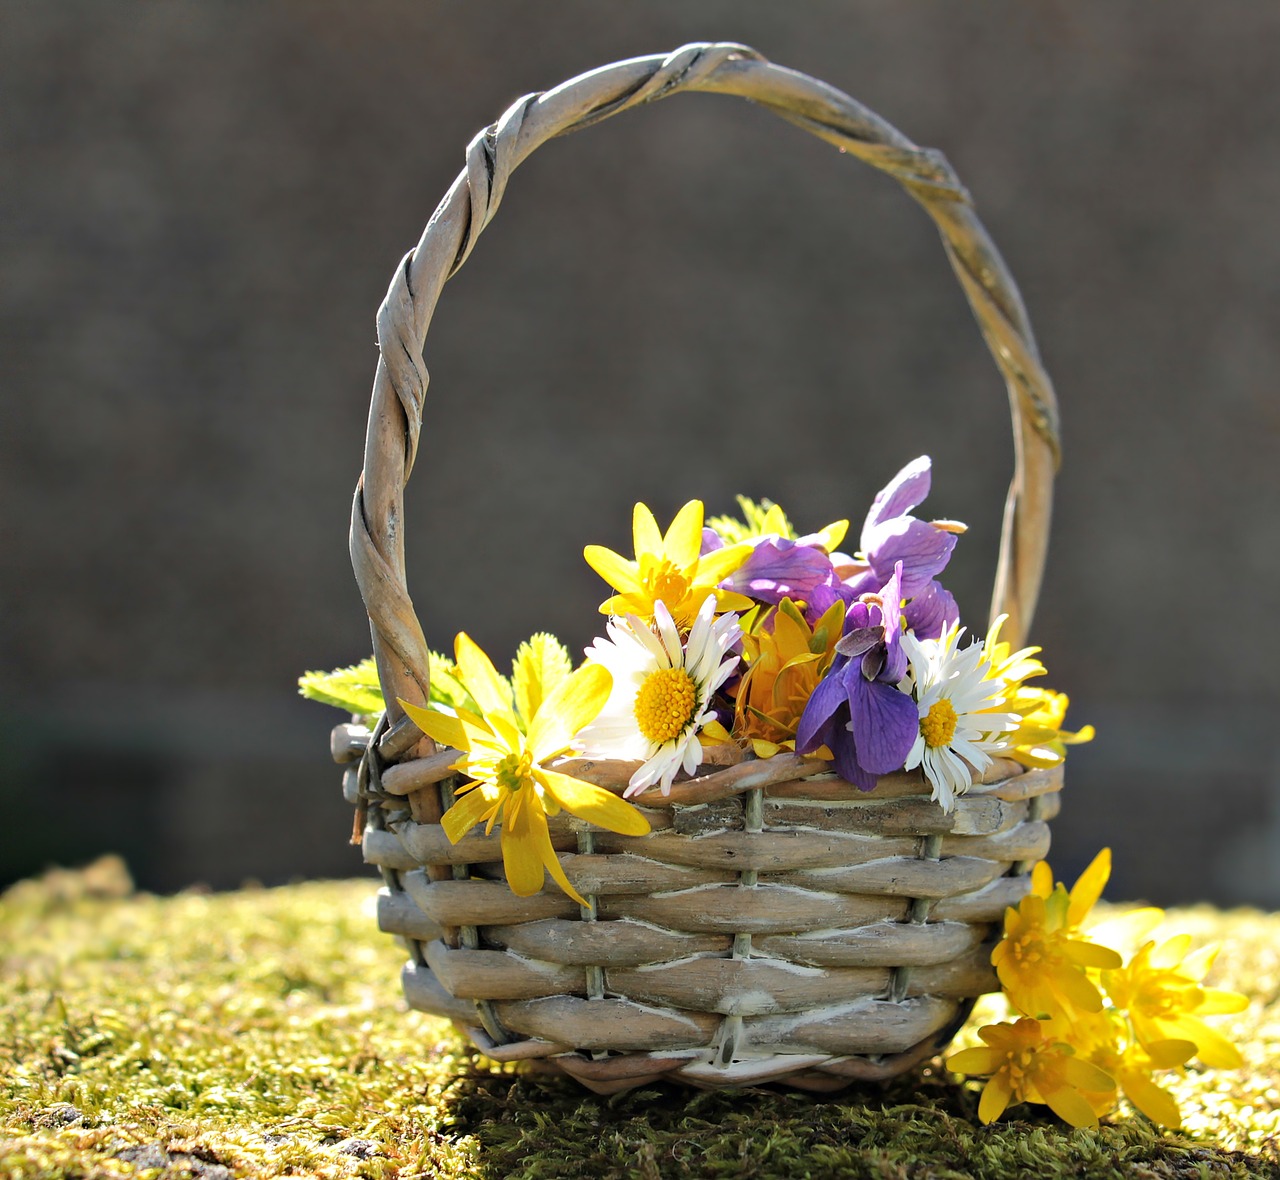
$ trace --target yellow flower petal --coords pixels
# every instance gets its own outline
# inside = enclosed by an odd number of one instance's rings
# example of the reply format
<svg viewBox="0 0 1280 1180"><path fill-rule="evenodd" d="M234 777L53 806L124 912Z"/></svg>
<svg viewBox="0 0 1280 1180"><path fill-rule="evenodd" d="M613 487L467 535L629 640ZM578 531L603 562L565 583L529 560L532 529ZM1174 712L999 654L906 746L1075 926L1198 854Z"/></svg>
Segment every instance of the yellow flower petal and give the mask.
<svg viewBox="0 0 1280 1180"><path fill-rule="evenodd" d="M1099 899L1111 873L1111 853L1109 848L1103 848L1076 881L1070 891L1070 904L1067 920L1069 925L1077 927L1081 925L1094 905Z"/></svg>
<svg viewBox="0 0 1280 1180"><path fill-rule="evenodd" d="M1204 988L1203 993L1204 998L1195 1011L1200 1015L1213 1015L1237 1013L1249 1008L1249 999L1243 994L1228 990L1213 988Z"/></svg>
<svg viewBox="0 0 1280 1180"><path fill-rule="evenodd" d="M817 534L818 544L829 554L834 552L845 538L850 523L847 519L830 523Z"/></svg>
<svg viewBox="0 0 1280 1180"><path fill-rule="evenodd" d="M1136 1109L1157 1124L1174 1129L1181 1127L1181 1115L1176 1101L1170 1093L1157 1085L1149 1078L1135 1071L1127 1071L1123 1078L1123 1088L1125 1096Z"/></svg>
<svg viewBox="0 0 1280 1180"><path fill-rule="evenodd" d="M482 785L478 785L465 793L459 795L454 803L444 814L441 820L441 824L450 842L456 844L461 837L477 824L488 818L491 810L495 809L500 805L498 799L487 793Z"/></svg>
<svg viewBox="0 0 1280 1180"><path fill-rule="evenodd" d="M612 685L612 675L601 664L587 663L558 683L541 705L529 724L527 746L535 762L541 762L558 754L568 746L579 731L596 718L608 698Z"/></svg>
<svg viewBox="0 0 1280 1180"><path fill-rule="evenodd" d="M700 732L700 736L703 740L703 744L723 744L732 741L731 735L719 721L714 718L703 726Z"/></svg>
<svg viewBox="0 0 1280 1180"><path fill-rule="evenodd" d="M692 500L682 506L669 528L663 541L662 553L676 567L687 568L698 563L701 548L704 513L703 503L698 500ZM642 551L637 545L637 559Z"/></svg>
<svg viewBox="0 0 1280 1180"><path fill-rule="evenodd" d="M509 887L514 894L522 897L534 895L541 890L544 880L544 864L538 830L549 840L545 816L536 805L519 807L509 804L503 822L501 840L504 867Z"/></svg>
<svg viewBox="0 0 1280 1180"><path fill-rule="evenodd" d="M541 859L541 863L550 873L553 879L562 890L581 905L588 905L587 901L573 886L568 879L556 853L551 844L548 830L544 819L539 827L535 826L532 833L531 840Z"/></svg>
<svg viewBox="0 0 1280 1180"><path fill-rule="evenodd" d="M512 704L507 686L487 656L465 632L459 632L455 640L455 655L459 677L486 718L491 721L494 715L512 717Z"/></svg>
<svg viewBox="0 0 1280 1180"><path fill-rule="evenodd" d="M649 821L631 804L603 788L543 767L535 766L532 773L554 799L565 809L581 819L620 834L637 836L647 834L651 829Z"/></svg>
<svg viewBox="0 0 1280 1180"><path fill-rule="evenodd" d="M715 550L699 558L697 572L699 585L712 586L737 570L751 554L753 548L745 543ZM750 605L755 605L752 599L744 599Z"/></svg>
<svg viewBox="0 0 1280 1180"><path fill-rule="evenodd" d="M1094 1127L1098 1126L1098 1118L1092 1107L1086 1099L1076 1091L1063 1087L1044 1092L1045 1102L1057 1115L1074 1128Z"/></svg>
<svg viewBox="0 0 1280 1180"><path fill-rule="evenodd" d="M980 1100L978 1113L981 1122L988 1124L1000 1117L1007 1107L1013 1094L1012 1084L1006 1073L998 1073L990 1079L984 1088Z"/></svg>
<svg viewBox="0 0 1280 1180"><path fill-rule="evenodd" d="M995 1073L1006 1058L1005 1054L993 1048L974 1047L956 1052L947 1058L945 1062L946 1068L952 1072L960 1074L987 1075Z"/></svg>
<svg viewBox="0 0 1280 1180"><path fill-rule="evenodd" d="M641 553L657 553L661 551L663 543L661 532L651 510L644 503L637 503L633 510L633 535L634 551L638 558Z"/></svg>
<svg viewBox="0 0 1280 1180"><path fill-rule="evenodd" d="M1143 1047L1153 1067L1159 1069L1175 1068L1184 1064L1196 1054L1196 1044L1190 1040L1168 1039L1153 1042Z"/></svg>
<svg viewBox="0 0 1280 1180"><path fill-rule="evenodd" d="M1115 1079L1107 1072L1099 1067L1079 1057L1064 1057L1061 1062L1062 1077L1076 1089L1099 1093L1113 1091L1116 1087Z"/></svg>
<svg viewBox="0 0 1280 1180"><path fill-rule="evenodd" d="M607 583L626 595L643 594L643 588L636 563L625 559L615 552L605 547L597 545L589 545L584 548L584 559Z"/></svg>
<svg viewBox="0 0 1280 1180"><path fill-rule="evenodd" d="M461 720L438 711L414 705L400 698L396 698L404 711L423 733L442 745L464 751L470 749Z"/></svg>

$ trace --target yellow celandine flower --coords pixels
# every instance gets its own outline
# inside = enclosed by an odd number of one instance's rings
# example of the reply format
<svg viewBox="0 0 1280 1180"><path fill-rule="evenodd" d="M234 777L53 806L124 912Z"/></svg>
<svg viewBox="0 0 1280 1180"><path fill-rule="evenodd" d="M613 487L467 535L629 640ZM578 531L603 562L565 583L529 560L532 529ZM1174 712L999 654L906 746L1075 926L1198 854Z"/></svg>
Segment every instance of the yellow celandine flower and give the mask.
<svg viewBox="0 0 1280 1180"><path fill-rule="evenodd" d="M456 716L399 702L418 727L436 741L466 753L453 767L474 780L461 787L441 822L448 838L455 843L476 824L486 822L486 835L500 822L502 856L508 884L515 895L528 897L542 889L545 868L564 892L581 904L587 903L570 883L551 844L547 818L563 809L579 818L624 835L644 835L651 829L647 819L633 806L605 789L551 769L545 764L567 750L579 731L597 716L608 697L613 680L606 669L591 663L560 679L545 693L533 685L522 695L533 715L517 717L508 687L483 651L463 632L455 640L456 674L481 711L479 715L460 708Z"/></svg>
<svg viewBox="0 0 1280 1180"><path fill-rule="evenodd" d="M1097 1066L1112 1078L1132 1106L1157 1124L1173 1128L1181 1126L1180 1111L1173 1093L1153 1082L1154 1071L1178 1068L1195 1055L1195 1045L1185 1040L1161 1040L1144 1047L1135 1040L1130 1023L1120 1011L1113 1008L1099 1014L1077 1014L1069 1025L1047 1024L1046 1033L1071 1045L1079 1056ZM1084 1095L1100 1117L1114 1108L1117 1096L1114 1091L1086 1091Z"/></svg>
<svg viewBox="0 0 1280 1180"><path fill-rule="evenodd" d="M732 545L701 555L704 505L695 499L682 506L664 537L651 511L642 503L636 504L633 515L634 562L603 546L591 545L584 548L584 560L619 593L605 601L600 608L601 613L616 616L635 615L648 624L654 621L654 602L663 601L680 631L689 631L707 594L715 595L717 613L749 610L754 604L747 596L717 588L717 584L742 565L752 551L750 544Z"/></svg>
<svg viewBox="0 0 1280 1180"><path fill-rule="evenodd" d="M1240 1012L1248 1006L1247 997L1232 991L1201 986L1219 948L1211 945L1189 955L1191 937L1183 933L1158 945L1153 941L1146 942L1123 968L1105 971L1102 978L1112 1002L1128 1012L1137 1040L1149 1053L1160 1041L1177 1040L1192 1042L1197 1056L1209 1067L1234 1068L1242 1064L1242 1056L1225 1036L1202 1021L1201 1016Z"/></svg>
<svg viewBox="0 0 1280 1180"><path fill-rule="evenodd" d="M1061 763L1066 756L1065 746L1089 742L1096 736L1092 725L1075 732L1062 729L1069 700L1068 695L1044 688L1027 687L1024 681L1047 674L1044 665L1035 656L1042 649L1034 646L1013 651L1010 644L1000 640L999 633L1007 616L1001 615L994 622L984 645L988 677L1005 683L1005 710L1018 716L1021 722L1015 731L1001 735L1009 747L1000 754L1031 768L1047 768Z"/></svg>
<svg viewBox="0 0 1280 1180"><path fill-rule="evenodd" d="M1015 1022L984 1026L978 1034L988 1047L966 1049L952 1055L945 1064L952 1072L990 1076L979 1102L979 1118L985 1125L1000 1117L1009 1105L1026 1101L1046 1105L1073 1127L1097 1126L1098 1116L1087 1094L1114 1092L1115 1082L1104 1070L1077 1056L1069 1044L1046 1037L1046 1023L1023 1016Z"/></svg>
<svg viewBox="0 0 1280 1180"><path fill-rule="evenodd" d="M1071 1018L1076 1012L1101 1013L1104 999L1087 971L1120 967L1122 958L1113 950L1091 943L1081 936L1081 926L1101 893L1110 872L1110 849L1103 849L1081 875L1069 893L1061 883L1055 885L1047 862L1039 862L1033 867L1030 892L1018 906L1005 909L1004 936L993 950L991 959L1006 995L1017 1009L1030 1017Z"/></svg>
<svg viewBox="0 0 1280 1180"><path fill-rule="evenodd" d="M759 625L753 633L743 635L744 660L748 664L737 688L734 735L750 742L757 757L769 757L784 749L794 750L798 722L811 695L833 662L836 644L841 638L845 604L837 600L811 629L798 606L786 597L771 614L771 631Z"/></svg>

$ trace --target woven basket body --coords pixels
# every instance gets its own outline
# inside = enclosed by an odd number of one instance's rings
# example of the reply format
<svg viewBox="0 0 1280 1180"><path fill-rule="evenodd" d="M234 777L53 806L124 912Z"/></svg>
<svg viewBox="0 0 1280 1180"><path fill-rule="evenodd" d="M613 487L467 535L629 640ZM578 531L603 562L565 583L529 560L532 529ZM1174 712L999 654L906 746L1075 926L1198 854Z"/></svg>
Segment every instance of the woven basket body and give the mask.
<svg viewBox="0 0 1280 1180"><path fill-rule="evenodd" d="M992 613L1008 613L1004 637L1018 643L1034 608L1044 557L1057 444L1055 403L1014 284L944 158L911 142L846 95L733 45L693 45L671 54L616 63L519 102L470 144L467 166L396 273L378 319L380 351L362 476L353 507L350 551L369 614L388 714L373 734L351 725L335 730L334 757L352 763L345 781L366 860L381 867L387 886L379 898L378 925L406 942L405 994L412 1007L451 1018L495 1059L538 1061L606 1094L665 1077L708 1088L778 1081L820 1091L900 1073L944 1047L977 997L997 986L988 958L1002 910L1026 893L1029 866L1046 854L1062 770L1029 770L1001 761L945 815L919 773L885 776L869 795L833 776L828 762L788 754L702 769L664 796L651 788L636 799L653 827L644 837L623 837L562 814L550 820L553 844L585 907L555 890L517 898L503 880L499 836L474 831L451 845L438 821L452 799L454 750L438 750L400 712L395 698L426 703L429 653L404 583L402 496L416 453L427 374L422 358L426 329L444 283L463 261L496 209L513 168L543 141L685 89L745 96L896 177L935 219L958 277L1010 391L1017 466L1006 509ZM630 764L576 761L562 769L620 792L635 767Z"/></svg>

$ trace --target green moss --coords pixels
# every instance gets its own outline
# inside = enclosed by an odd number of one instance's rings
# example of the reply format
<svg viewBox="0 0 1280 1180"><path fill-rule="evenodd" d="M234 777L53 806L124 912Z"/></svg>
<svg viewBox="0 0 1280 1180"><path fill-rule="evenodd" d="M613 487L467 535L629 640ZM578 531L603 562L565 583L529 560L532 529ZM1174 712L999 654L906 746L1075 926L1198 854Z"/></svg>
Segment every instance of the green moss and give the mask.
<svg viewBox="0 0 1280 1180"><path fill-rule="evenodd" d="M833 1100L777 1091L702 1093L664 1085L606 1099L586 1094L573 1083L489 1064L469 1054L448 1025L403 1009L397 979L401 953L373 924L371 881L316 883L222 895L127 896L119 874L100 866L87 876L66 874L20 885L0 899L0 1061L17 1063L0 1076L0 1177L193 1177L214 1180L295 1174L329 1177L726 1177L1058 1177L1235 1177L1280 1175L1280 917L1195 909L1170 915L1174 925L1226 944L1215 981L1251 995L1251 1009L1228 1022L1248 1061L1243 1071L1187 1074L1174 1083L1188 1121L1183 1133L1162 1133L1140 1118L1121 1113L1096 1131L1072 1132L1038 1108L1017 1108L1019 1119L984 1128L976 1122L976 1094L935 1067L888 1085L855 1089Z"/></svg>

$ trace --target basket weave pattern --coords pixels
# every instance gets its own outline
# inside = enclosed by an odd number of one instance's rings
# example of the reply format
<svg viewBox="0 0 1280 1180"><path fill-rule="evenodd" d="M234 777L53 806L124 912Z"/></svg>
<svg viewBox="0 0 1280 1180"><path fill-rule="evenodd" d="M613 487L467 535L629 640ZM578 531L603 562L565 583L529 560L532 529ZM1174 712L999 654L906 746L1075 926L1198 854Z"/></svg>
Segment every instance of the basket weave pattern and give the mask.
<svg viewBox="0 0 1280 1180"><path fill-rule="evenodd" d="M744 96L894 176L931 214L1009 391L1014 421L1016 469L1006 509L992 612L1010 615L1003 635L1017 646L1033 611L1043 565L1057 449L1056 405L1015 286L944 158L914 144L845 94L736 45L692 45L671 54L616 63L517 102L469 145L466 167L397 271L378 318L380 348L362 476L352 510L351 556L369 614L388 713L375 733L341 725L333 738L367 860L381 867L387 886L379 900L379 924L410 947L403 985L411 1006L454 1019L491 1058L540 1061L605 1094L669 1076L697 1086L735 1086L775 1080L818 1091L900 1073L945 1046L978 995L997 987L988 959L994 922L1027 891L1026 871L1048 851L1048 821L1056 812L1062 769L1028 771L1002 761L945 815L920 774L886 775L869 795L831 775L829 762L789 755L704 768L665 797L652 788L636 798L654 830L646 837L620 837L563 814L551 820L552 842L586 907L557 892L517 898L503 881L499 836L473 832L451 845L438 821L452 801L454 750L438 750L400 712L395 697L426 704L429 652L404 582L403 493L418 446L427 374L421 351L438 296L496 210L512 170L541 142L685 89ZM577 761L561 769L621 792L634 765Z"/></svg>

